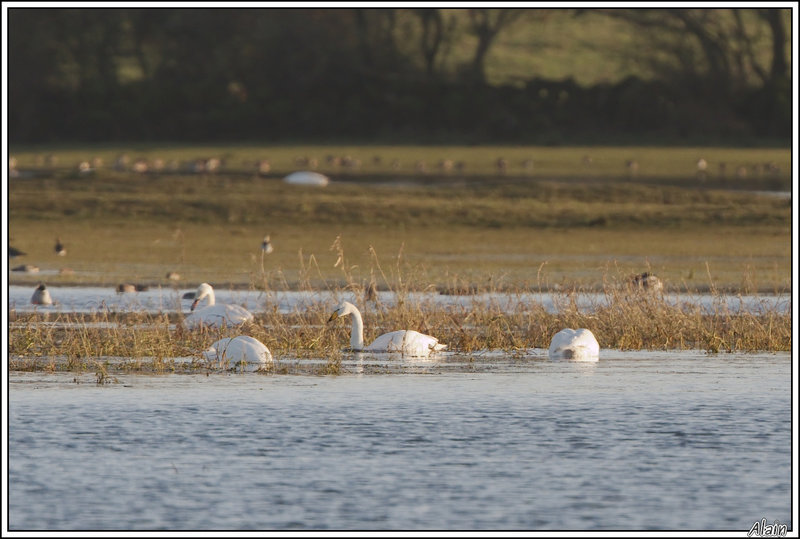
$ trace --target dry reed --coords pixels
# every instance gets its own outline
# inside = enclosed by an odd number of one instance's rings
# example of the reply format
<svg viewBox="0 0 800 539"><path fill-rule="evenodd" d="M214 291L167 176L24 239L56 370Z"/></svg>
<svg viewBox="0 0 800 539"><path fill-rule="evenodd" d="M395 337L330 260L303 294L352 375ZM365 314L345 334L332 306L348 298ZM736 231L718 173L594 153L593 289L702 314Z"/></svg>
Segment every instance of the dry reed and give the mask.
<svg viewBox="0 0 800 539"><path fill-rule="evenodd" d="M342 279L326 288L336 299L355 299L363 315L366 341L393 329L412 329L438 337L452 352L465 354L494 349L513 354L533 348L547 348L552 335L566 327L591 329L602 348L624 350L705 350L712 352L788 351L791 346L791 311L768 306L757 310L736 309L711 287L713 301L704 307L688 293L686 301L669 301L659 292L650 292L631 287L624 276L607 273L603 293L587 305L578 301L585 291L576 288L551 294L552 309L532 299L534 293L551 287L539 278L533 287L518 287L516 294L500 296L492 278L484 286L468 285L454 276L444 288L416 281L415 272L404 264L401 249L392 267L382 268L374 251L369 277L357 277L338 237L331 246ZM26 314L11 313L8 346L11 370L35 370L96 372L98 383L114 382L113 372L167 373L172 372L206 372L200 353L214 341L225 336L249 335L264 343L277 359L316 360L315 374L340 374L343 350L349 342L349 324L327 324L327 320L335 305L322 300L288 313L281 312L268 298L252 323L239 327L187 332L181 325L181 313L168 313ZM312 282L319 282L321 273L313 255L306 257L300 252L301 289L314 293ZM470 292L472 300L445 306L435 300L438 290ZM251 282L253 289L266 290L281 285L281 274L262 274ZM391 293L392 301L384 303L369 288ZM279 363L267 372L291 372L290 368Z"/></svg>

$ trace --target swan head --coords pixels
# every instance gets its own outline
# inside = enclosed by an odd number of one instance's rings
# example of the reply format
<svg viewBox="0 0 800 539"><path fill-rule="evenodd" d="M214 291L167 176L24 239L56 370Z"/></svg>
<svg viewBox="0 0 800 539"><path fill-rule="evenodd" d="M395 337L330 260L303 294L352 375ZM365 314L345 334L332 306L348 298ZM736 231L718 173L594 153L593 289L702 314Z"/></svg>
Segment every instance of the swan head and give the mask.
<svg viewBox="0 0 800 539"><path fill-rule="evenodd" d="M213 289L210 285L206 283L202 283L197 289L195 293L195 298L191 306L191 311L194 311L198 303L204 298L209 297L209 303L212 304L211 298L213 298Z"/></svg>
<svg viewBox="0 0 800 539"><path fill-rule="evenodd" d="M358 311L357 310L354 305L346 301L344 301L338 305L328 320L329 323L341 317L343 317Z"/></svg>

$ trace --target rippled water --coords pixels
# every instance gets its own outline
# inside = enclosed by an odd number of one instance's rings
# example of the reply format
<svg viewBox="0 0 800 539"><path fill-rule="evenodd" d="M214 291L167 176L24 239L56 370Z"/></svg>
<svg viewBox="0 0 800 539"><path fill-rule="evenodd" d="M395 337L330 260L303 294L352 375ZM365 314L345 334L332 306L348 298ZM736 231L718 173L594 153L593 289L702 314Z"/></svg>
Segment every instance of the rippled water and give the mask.
<svg viewBox="0 0 800 539"><path fill-rule="evenodd" d="M9 525L12 530L134 529L215 530L262 529L427 530L748 530L760 518L791 525L791 360L789 354L625 353L606 350L598 363L552 362L544 359L480 358L466 361L473 370L448 371L447 360L429 362L426 374L348 375L334 377L243 374L120 376L118 384L97 386L92 375L11 372L9 399ZM350 359L349 371L358 372L359 359Z"/></svg>

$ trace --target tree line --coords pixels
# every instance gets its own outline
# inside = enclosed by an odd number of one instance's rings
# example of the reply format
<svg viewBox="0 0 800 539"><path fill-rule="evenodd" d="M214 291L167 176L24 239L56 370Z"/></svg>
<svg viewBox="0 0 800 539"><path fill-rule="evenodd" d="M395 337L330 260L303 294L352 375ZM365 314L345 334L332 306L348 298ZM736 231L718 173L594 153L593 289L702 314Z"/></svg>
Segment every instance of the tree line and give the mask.
<svg viewBox="0 0 800 539"><path fill-rule="evenodd" d="M639 45L625 53L648 76L632 76L618 82L581 85L570 78L553 81L533 72L520 84L490 84L486 75L487 60L500 35L524 24L534 39L538 25L546 24L554 10L536 9L337 8L333 9L167 8L9 8L8 41L9 132L12 143L127 141L307 141L378 140L385 142L522 143L623 142L649 137L666 142L699 141L790 140L792 128L788 9L561 9L576 20L588 16L620 20ZM454 50L467 51L460 62L448 61ZM529 53L538 53L532 38Z"/></svg>

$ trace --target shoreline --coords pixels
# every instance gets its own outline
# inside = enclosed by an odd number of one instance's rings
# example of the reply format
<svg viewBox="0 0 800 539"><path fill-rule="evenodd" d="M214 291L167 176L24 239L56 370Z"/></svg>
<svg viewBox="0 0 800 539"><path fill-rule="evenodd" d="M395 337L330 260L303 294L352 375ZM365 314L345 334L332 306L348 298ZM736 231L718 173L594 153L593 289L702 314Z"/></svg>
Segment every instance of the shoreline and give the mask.
<svg viewBox="0 0 800 539"><path fill-rule="evenodd" d="M503 294L550 293L561 294L617 292L628 288L621 282L615 286L611 285L551 284L523 287L502 285L490 288L473 284L462 285L453 287L432 284L425 286L404 286L402 292L425 293L433 293L450 296L471 296L496 293ZM680 286L665 284L662 294L773 295L792 294L791 286L779 288L774 286L740 287L729 285L712 285ZM284 281L280 287L258 287L248 283L229 283L213 285L218 289L236 291L305 292L323 292L333 290L353 289L359 283L351 284L341 280L313 283L289 282ZM150 289L167 288L178 290L191 291L197 288L202 282L165 283L154 281L138 281L132 284L144 286ZM48 287L80 288L117 288L117 284L99 281L76 282L72 281L62 282L49 281ZM34 287L47 279L32 279L15 282L9 281L9 286ZM389 287L379 285L374 287L374 291L384 293L397 291Z"/></svg>

